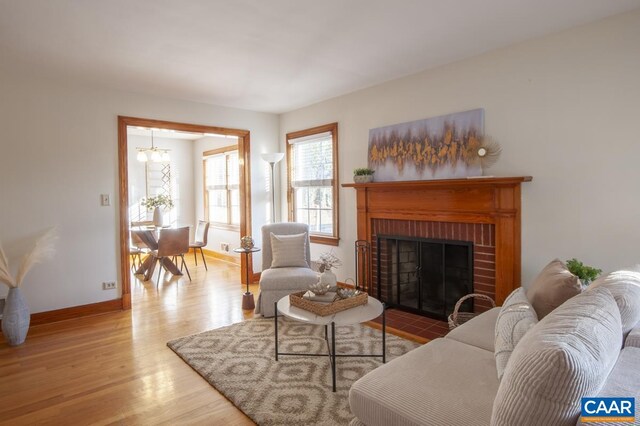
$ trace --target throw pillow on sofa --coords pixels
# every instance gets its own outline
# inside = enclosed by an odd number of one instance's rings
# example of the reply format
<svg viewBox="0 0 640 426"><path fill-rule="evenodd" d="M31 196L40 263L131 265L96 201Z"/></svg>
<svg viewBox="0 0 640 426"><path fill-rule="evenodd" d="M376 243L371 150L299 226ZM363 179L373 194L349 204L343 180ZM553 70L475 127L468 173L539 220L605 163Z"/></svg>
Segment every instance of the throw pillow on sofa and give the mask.
<svg viewBox="0 0 640 426"><path fill-rule="evenodd" d="M525 289L521 287L513 291L505 300L496 321L495 334L494 356L495 356L498 379L501 380L512 352L518 343L524 336L538 321L536 313L526 296Z"/></svg>
<svg viewBox="0 0 640 426"><path fill-rule="evenodd" d="M495 426L562 425L575 425L579 416L581 398L585 396L596 396L612 370L619 354L622 339L620 314L614 298L606 288L599 288L573 297L534 326L522 339L513 351L494 401L491 424Z"/></svg>
<svg viewBox="0 0 640 426"><path fill-rule="evenodd" d="M561 260L555 259L546 266L539 274L528 289L526 295L528 299L534 308L540 320L566 301L582 291L578 277L572 274Z"/></svg>
<svg viewBox="0 0 640 426"><path fill-rule="evenodd" d="M306 243L307 235L306 233L286 235L276 235L272 233L270 234L272 254L272 268L293 267L309 267L306 258Z"/></svg>
<svg viewBox="0 0 640 426"><path fill-rule="evenodd" d="M632 270L620 270L609 274L594 281L587 289L588 292L601 287L607 288L613 296L619 308L622 321L622 332L625 337L640 321L640 272Z"/></svg>

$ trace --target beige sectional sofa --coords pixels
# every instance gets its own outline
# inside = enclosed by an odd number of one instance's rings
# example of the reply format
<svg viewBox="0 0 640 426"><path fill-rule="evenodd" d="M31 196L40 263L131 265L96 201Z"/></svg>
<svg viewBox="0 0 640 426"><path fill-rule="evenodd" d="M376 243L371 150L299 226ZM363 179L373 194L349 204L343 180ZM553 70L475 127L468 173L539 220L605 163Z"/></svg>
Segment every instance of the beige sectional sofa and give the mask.
<svg viewBox="0 0 640 426"><path fill-rule="evenodd" d="M532 327L517 344L507 364L502 381L498 379L494 355L495 329L501 307L487 311L452 331L443 338L436 339L374 370L355 382L350 391L349 402L355 418L350 425L382 426L439 425L566 425L579 423L580 401L581 396L636 396L636 412L640 405L640 274L637 274L637 288L631 287L633 291L617 286L618 292L599 287L571 298ZM635 419L640 425L640 412Z"/></svg>

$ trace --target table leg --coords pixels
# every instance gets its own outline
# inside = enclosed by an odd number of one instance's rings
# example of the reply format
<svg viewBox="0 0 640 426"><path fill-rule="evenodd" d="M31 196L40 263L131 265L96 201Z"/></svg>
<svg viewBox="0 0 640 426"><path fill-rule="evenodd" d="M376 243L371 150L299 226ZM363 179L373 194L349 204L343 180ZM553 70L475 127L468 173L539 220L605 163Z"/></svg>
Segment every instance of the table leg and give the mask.
<svg viewBox="0 0 640 426"><path fill-rule="evenodd" d="M336 392L336 360L335 337L335 323L333 322L332 321L331 326L332 344L331 355L330 355L332 360L331 364L332 368L332 386L333 392Z"/></svg>
<svg viewBox="0 0 640 426"><path fill-rule="evenodd" d="M145 274L149 266L153 259L153 256L147 254L135 272L135 274Z"/></svg>
<svg viewBox="0 0 640 426"><path fill-rule="evenodd" d="M247 265L245 269L245 277L247 285L246 286L246 291L243 295L242 304L242 310L251 310L255 309L255 304L254 297L249 288L249 266L248 268L249 262L249 254L245 252L245 260ZM277 312L277 306L276 309Z"/></svg>
<svg viewBox="0 0 640 426"><path fill-rule="evenodd" d="M278 361L278 315L277 302L274 303L275 313L274 317L275 325L275 360Z"/></svg>
<svg viewBox="0 0 640 426"><path fill-rule="evenodd" d="M167 257L166 257L162 259L162 263L166 270L170 272L174 275L183 275L183 274L173 261Z"/></svg>
<svg viewBox="0 0 640 426"><path fill-rule="evenodd" d="M157 263L155 257L151 256L150 255L151 261L145 273L144 280L147 281L151 280Z"/></svg>
<svg viewBox="0 0 640 426"><path fill-rule="evenodd" d="M382 362L386 364L386 307L384 303L383 302L382 323Z"/></svg>

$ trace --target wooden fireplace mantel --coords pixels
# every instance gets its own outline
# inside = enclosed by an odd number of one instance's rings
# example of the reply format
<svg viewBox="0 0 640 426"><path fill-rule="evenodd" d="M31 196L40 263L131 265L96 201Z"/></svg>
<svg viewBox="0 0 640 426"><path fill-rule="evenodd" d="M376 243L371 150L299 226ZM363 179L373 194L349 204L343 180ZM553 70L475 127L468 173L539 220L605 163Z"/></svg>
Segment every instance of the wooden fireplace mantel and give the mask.
<svg viewBox="0 0 640 426"><path fill-rule="evenodd" d="M495 225L496 241L495 268L495 295L497 304L501 304L511 291L521 285L521 198L520 189L521 183L532 181L532 176L518 176L514 177L485 177L443 180L386 182L375 182L363 184L345 184L341 186L355 188L357 197L357 239L372 242L372 219L386 219L491 224Z"/></svg>

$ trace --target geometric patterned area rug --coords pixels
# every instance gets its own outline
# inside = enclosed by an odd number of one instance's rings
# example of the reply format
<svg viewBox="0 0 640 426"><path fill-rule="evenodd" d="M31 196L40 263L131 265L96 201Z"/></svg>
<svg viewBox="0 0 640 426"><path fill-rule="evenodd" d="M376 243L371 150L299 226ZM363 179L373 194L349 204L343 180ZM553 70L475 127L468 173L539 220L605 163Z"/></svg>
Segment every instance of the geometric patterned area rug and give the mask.
<svg viewBox="0 0 640 426"><path fill-rule="evenodd" d="M353 417L349 409L348 392L353 382L382 364L380 358L345 357L337 359L337 392L332 392L330 363L328 357L312 357L282 356L275 362L274 320L260 318L169 341L167 345L198 373L258 425L347 425ZM281 318L279 322L279 352L326 353L327 347L324 337L324 327L292 321ZM336 327L336 348L338 354L381 353L382 340L380 331L360 324ZM419 346L418 344L387 333L386 340L387 362Z"/></svg>

